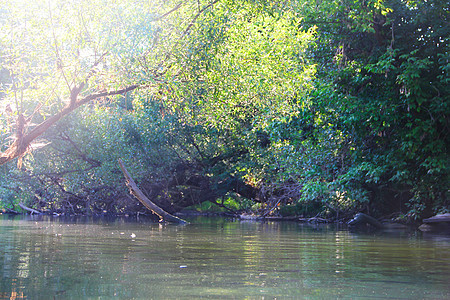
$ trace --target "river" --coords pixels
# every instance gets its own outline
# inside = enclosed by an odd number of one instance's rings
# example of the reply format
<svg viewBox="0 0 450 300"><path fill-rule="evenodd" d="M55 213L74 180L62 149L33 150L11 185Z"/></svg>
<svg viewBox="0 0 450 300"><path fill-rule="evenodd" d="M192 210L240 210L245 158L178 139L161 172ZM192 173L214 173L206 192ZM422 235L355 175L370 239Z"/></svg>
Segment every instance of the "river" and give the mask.
<svg viewBox="0 0 450 300"><path fill-rule="evenodd" d="M189 225L156 224L146 219L126 218L67 218L10 216L0 215L0 299L196 299L200 298L223 299L351 299L450 299L450 236L428 236L415 231L403 231L376 233L357 233L332 225L313 226L291 222L253 222L219 218L192 218Z"/></svg>

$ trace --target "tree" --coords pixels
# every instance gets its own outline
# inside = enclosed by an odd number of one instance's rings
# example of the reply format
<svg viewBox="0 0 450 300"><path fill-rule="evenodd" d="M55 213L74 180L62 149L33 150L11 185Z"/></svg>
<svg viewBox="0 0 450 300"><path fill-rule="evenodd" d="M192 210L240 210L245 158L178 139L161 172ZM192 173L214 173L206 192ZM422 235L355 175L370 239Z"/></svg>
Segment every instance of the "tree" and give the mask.
<svg viewBox="0 0 450 300"><path fill-rule="evenodd" d="M117 158L122 157L143 188L158 205L171 212L202 201L211 201L223 206L228 202L244 208L249 198L267 213L309 213L340 217L363 211L380 215L400 212L411 219L448 209L448 109L448 35L449 12L445 1L291 1L282 2L217 0L213 1L155 2L136 9L137 2L59 2L44 6L38 1L33 8L34 15L45 15L49 18L36 18L18 2L4 4L1 16L1 82L5 88L1 98L4 114L0 117L2 137L16 133L14 141L2 140L0 163L23 155L32 141L42 134L49 145L27 157L25 174L34 178L33 189L43 182L61 193L59 199L79 199L68 202L80 211L90 207L99 212L110 208L103 195L124 196L113 185L119 178ZM12 193L18 186L4 185ZM66 124L58 122L65 115Z"/></svg>
<svg viewBox="0 0 450 300"><path fill-rule="evenodd" d="M141 2L131 1L121 3L98 1L64 1L48 3L44 1L36 1L31 4L20 1L9 1L1 5L2 12L1 21L2 27L0 41L2 48L2 108L6 113L1 116L3 126L1 130L3 136L14 135L12 142L7 139L2 140L0 160L0 165L17 158L21 166L23 156L36 146L31 143L45 133L47 141L57 141L61 136L75 151L76 155L97 168L101 164L92 159L87 159L76 144L62 132L52 138L50 127L86 103L107 104L116 95L128 94L138 88L149 91L165 81L166 68L170 68L173 59L170 47L175 48L189 32L192 25L184 25L185 20L194 22L201 12L210 8L214 2L206 2L204 7L197 12L197 6L201 2L189 3L152 2L143 6ZM67 171L57 172L62 176L73 173ZM77 121L72 118L70 121L77 126ZM74 114L80 118L85 116Z"/></svg>
<svg viewBox="0 0 450 300"><path fill-rule="evenodd" d="M174 24L168 24L164 33L158 23L166 17L180 8L182 4L173 5L166 2L162 8L158 2L142 6L140 11L129 9L137 4L133 1L121 4L113 2L106 4L102 1L65 1L48 3L44 1L36 1L31 4L20 1L9 1L2 5L3 16L1 37L3 72L8 78L4 85L4 109L15 116L15 140L10 144L3 143L0 164L3 164L26 153L33 141L63 117L82 105L92 101L130 92L141 86L148 88L164 73L163 69L171 54L164 47L172 34L181 39L189 30L189 25L180 37L169 28ZM155 12L168 6L172 9L162 14ZM32 124L37 120L38 124Z"/></svg>
<svg viewBox="0 0 450 300"><path fill-rule="evenodd" d="M321 114L321 118L333 125L346 137L340 152L348 163L339 176L333 179L330 192L337 188L347 193L356 187L366 192L374 211L381 213L396 210L403 210L402 204L409 198L409 216L413 219L436 211L448 209L448 168L449 120L448 59L449 14L446 1L433 1L419 2L394 0L381 2L361 1L346 3L331 10L332 4L318 1L319 13L306 11L305 24L317 24L316 15L325 16L318 24L318 45L315 51L318 59L318 87L313 93L313 105Z"/></svg>

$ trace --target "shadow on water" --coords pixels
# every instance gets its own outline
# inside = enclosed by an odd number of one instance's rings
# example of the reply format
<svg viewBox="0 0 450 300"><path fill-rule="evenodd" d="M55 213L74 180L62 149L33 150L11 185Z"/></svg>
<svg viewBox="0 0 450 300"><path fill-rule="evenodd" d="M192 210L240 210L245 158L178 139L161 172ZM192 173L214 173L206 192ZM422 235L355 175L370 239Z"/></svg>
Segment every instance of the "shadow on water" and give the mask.
<svg viewBox="0 0 450 300"><path fill-rule="evenodd" d="M159 218L156 216L148 215L126 216L103 215L93 216L77 215L73 216L67 215L56 215L37 214L33 215L1 215L9 220L21 220L25 221L46 222L51 222L72 224L91 224L114 223L118 222L127 223L155 223L155 224L159 223Z"/></svg>

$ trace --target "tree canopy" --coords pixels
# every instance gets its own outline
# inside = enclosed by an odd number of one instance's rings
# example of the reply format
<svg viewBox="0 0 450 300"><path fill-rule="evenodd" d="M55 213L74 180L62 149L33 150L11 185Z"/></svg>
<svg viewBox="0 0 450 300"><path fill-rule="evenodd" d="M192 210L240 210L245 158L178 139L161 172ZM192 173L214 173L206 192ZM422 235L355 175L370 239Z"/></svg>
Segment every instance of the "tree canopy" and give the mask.
<svg viewBox="0 0 450 300"><path fill-rule="evenodd" d="M320 215L332 218L345 218L359 210L380 216L393 216L408 221L449 210L449 61L450 13L447 0L314 1L292 0L281 2L250 0L180 1L32 1L9 0L0 5L0 136L0 196L4 208L13 209L21 201L45 210L75 213L133 212L143 209L130 200L122 181L117 160L122 159L147 196L171 213L190 206L212 203L226 211L251 210L263 215Z"/></svg>

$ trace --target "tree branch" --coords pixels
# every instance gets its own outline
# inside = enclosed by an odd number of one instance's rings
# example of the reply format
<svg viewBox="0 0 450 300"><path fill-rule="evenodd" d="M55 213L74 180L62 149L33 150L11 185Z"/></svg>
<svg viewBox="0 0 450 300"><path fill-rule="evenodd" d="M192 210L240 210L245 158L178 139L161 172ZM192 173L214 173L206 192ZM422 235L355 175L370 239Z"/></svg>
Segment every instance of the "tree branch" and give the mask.
<svg viewBox="0 0 450 300"><path fill-rule="evenodd" d="M0 166L18 157L22 157L27 151L32 141L44 133L49 128L65 116L69 114L79 107L93 100L98 98L116 95L125 94L138 88L140 85L132 85L130 86L119 90L99 93L90 95L83 98L72 103L71 102L58 113L48 118L34 128L27 134L24 136L22 131L16 137L15 141L9 146L7 150L0 154Z"/></svg>
<svg viewBox="0 0 450 300"><path fill-rule="evenodd" d="M160 16L153 21L158 21L164 18L175 11L179 9L183 4L183 2L181 2L174 7L174 8Z"/></svg>
<svg viewBox="0 0 450 300"><path fill-rule="evenodd" d="M24 204L20 202L18 205L24 210L28 211L32 214L42 214L42 212L28 207L24 205Z"/></svg>
<svg viewBox="0 0 450 300"><path fill-rule="evenodd" d="M157 215L163 220L168 222L172 222L182 224L186 224L188 223L184 220L172 215L164 210L147 198L137 186L137 185L129 173L126 169L121 159L119 159L119 164L122 171L125 177L126 185L129 189L130 193L140 201L146 208L150 210Z"/></svg>
<svg viewBox="0 0 450 300"><path fill-rule="evenodd" d="M191 22L184 31L180 38L180 40L187 34L195 23L199 16L206 10L210 7L214 5L215 4L221 0L214 0L214 1L207 5L198 12L194 17Z"/></svg>

